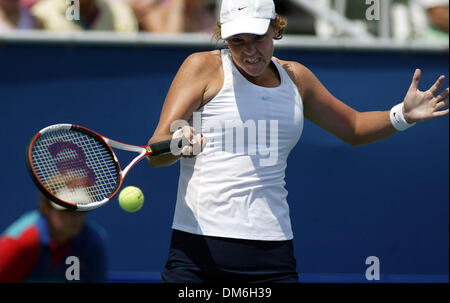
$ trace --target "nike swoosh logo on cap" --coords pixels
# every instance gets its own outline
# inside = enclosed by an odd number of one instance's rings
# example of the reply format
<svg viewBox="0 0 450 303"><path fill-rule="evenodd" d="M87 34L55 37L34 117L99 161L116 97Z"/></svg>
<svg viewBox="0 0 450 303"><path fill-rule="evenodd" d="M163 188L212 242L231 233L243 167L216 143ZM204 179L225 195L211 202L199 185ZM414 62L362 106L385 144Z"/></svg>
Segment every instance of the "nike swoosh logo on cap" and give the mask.
<svg viewBox="0 0 450 303"><path fill-rule="evenodd" d="M237 11L240 11L248 7L242 7L237 9L239 10Z"/></svg>

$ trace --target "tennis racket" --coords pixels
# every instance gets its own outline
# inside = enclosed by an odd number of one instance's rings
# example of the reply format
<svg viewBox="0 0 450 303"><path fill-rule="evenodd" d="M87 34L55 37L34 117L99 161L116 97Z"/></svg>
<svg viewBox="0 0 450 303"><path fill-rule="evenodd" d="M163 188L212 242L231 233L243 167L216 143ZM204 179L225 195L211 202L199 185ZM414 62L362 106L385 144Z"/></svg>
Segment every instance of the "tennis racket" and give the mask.
<svg viewBox="0 0 450 303"><path fill-rule="evenodd" d="M65 208L80 211L87 211L100 207L112 199L117 193L130 169L138 162L146 157L170 153L172 140L163 141L146 146L138 146L121 143L110 139L84 127L70 124L56 124L43 129L33 137L27 149L26 156L27 167L34 182L42 193L50 200ZM139 153L122 171L118 160L112 148Z"/></svg>

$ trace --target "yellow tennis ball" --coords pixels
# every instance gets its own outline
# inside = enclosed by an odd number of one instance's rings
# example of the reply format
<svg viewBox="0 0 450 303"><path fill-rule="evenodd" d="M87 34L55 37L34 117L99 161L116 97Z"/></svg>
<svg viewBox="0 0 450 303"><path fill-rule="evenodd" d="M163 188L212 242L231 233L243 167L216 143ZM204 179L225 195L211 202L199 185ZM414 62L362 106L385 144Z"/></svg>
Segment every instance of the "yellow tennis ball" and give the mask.
<svg viewBox="0 0 450 303"><path fill-rule="evenodd" d="M127 186L120 192L119 197L119 203L122 209L126 211L131 213L139 211L142 207L144 202L144 195L142 191L138 188L134 186Z"/></svg>

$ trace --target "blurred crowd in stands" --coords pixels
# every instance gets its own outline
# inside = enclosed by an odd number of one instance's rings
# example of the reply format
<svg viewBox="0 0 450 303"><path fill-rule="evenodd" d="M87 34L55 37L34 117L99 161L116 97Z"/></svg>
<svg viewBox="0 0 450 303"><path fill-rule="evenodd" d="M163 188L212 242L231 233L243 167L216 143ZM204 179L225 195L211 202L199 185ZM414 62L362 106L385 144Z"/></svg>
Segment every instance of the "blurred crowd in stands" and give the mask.
<svg viewBox="0 0 450 303"><path fill-rule="evenodd" d="M0 0L0 33L6 31L28 29L40 29L50 31L79 31L88 30L111 31L124 33L135 32L166 33L205 33L212 34L215 30L220 2L216 0ZM443 37L448 40L449 24L449 0L391 0L390 15L390 33L391 37L404 40ZM344 34L334 25L322 17L317 18L308 10L303 9L298 1L292 0L276 0L277 13L288 18L288 26L286 34L305 35L315 35L322 38L339 37ZM368 5L365 0L314 0L318 6L338 11L357 26L363 27L368 33L378 36L379 27L376 21L366 19L366 12ZM79 9L74 10L77 2Z"/></svg>

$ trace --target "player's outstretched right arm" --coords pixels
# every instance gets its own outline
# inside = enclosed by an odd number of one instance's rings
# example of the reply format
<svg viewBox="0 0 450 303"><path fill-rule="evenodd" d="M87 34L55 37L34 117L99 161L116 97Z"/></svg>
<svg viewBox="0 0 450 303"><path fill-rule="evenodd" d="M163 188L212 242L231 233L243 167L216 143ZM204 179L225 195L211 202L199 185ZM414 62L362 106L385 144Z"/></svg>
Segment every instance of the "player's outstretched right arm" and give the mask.
<svg viewBox="0 0 450 303"><path fill-rule="evenodd" d="M178 121L187 121L192 117L193 113L211 99L211 83L218 81L216 76L221 65L216 52L203 52L190 55L183 63L173 81L164 103L158 125L152 137L149 141L149 144L160 141L171 139L175 131L174 126ZM183 134L189 138L191 145L183 149L181 156L177 156L169 154L153 157L149 157L148 161L152 167L168 166L173 164L182 156L191 157L196 155L195 151L201 150L200 145L204 145L204 140L200 134L191 136L189 132L192 128L186 127L183 130Z"/></svg>

